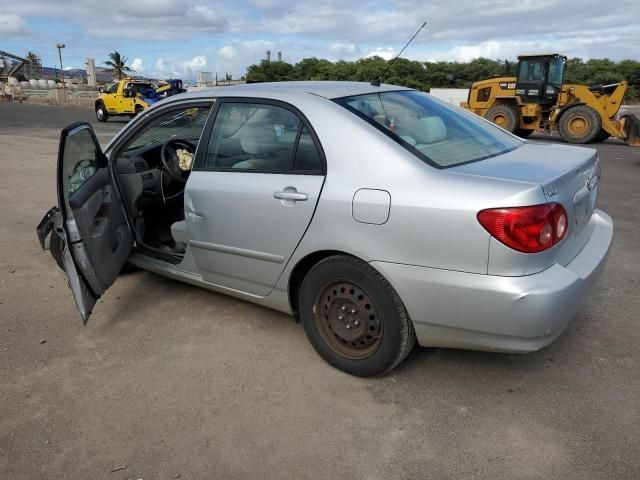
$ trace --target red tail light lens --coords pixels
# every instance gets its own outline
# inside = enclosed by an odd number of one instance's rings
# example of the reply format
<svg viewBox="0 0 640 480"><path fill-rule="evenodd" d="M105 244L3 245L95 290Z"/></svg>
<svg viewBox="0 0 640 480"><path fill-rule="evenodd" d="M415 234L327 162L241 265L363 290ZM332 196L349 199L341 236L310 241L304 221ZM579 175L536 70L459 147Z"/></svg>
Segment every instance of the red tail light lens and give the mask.
<svg viewBox="0 0 640 480"><path fill-rule="evenodd" d="M477 214L477 218L481 225L493 236L502 243L515 250L526 253L534 253L543 251L560 242L567 235L568 225L566 212L560 204L552 203L548 204L525 207L514 207L482 210Z"/></svg>

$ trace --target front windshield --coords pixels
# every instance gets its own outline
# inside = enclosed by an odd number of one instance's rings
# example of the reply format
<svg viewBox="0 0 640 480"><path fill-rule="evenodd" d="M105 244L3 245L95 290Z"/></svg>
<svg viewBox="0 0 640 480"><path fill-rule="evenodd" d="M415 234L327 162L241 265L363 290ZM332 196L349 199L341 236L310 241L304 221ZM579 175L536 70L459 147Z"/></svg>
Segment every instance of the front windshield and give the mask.
<svg viewBox="0 0 640 480"><path fill-rule="evenodd" d="M565 63L565 59L561 57L554 57L550 62L549 67L548 84L558 87L561 87L562 83L564 67Z"/></svg>
<svg viewBox="0 0 640 480"><path fill-rule="evenodd" d="M495 156L512 150L522 145L522 141L475 115L458 108L453 107L424 93L415 91L397 91L346 97L335 101L364 119L391 137L421 159L439 168L454 166Z"/></svg>

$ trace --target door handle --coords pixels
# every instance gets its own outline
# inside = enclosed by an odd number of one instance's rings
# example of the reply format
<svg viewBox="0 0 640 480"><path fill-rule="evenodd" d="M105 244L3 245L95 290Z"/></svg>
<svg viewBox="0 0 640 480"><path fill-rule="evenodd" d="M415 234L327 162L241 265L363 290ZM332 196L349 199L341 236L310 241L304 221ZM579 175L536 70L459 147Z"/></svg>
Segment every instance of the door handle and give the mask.
<svg viewBox="0 0 640 480"><path fill-rule="evenodd" d="M305 201L308 199L308 195L305 193L294 191L286 191L274 192L273 197L280 200L297 201Z"/></svg>

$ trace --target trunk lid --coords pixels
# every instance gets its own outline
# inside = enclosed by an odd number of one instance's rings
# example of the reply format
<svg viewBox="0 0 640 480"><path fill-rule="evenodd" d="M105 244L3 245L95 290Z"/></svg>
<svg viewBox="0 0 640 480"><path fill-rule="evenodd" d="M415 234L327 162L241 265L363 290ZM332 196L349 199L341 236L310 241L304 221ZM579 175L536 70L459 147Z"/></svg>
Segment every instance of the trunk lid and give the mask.
<svg viewBox="0 0 640 480"><path fill-rule="evenodd" d="M569 230L564 240L557 246L552 248L557 262L563 265L569 263L582 248L590 237L589 221L596 208L600 176L600 167L597 153L594 149L557 144L526 142L522 147L503 155L456 167L449 170L458 173L509 180L540 185L548 202L556 202L562 205L567 213ZM495 207L518 206L520 205L496 205Z"/></svg>

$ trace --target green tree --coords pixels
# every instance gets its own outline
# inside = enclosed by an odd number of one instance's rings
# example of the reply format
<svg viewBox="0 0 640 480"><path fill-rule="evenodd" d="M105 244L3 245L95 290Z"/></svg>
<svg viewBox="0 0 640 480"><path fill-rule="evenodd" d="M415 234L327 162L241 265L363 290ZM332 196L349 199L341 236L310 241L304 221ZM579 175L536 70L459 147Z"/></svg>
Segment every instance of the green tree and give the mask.
<svg viewBox="0 0 640 480"><path fill-rule="evenodd" d="M441 61L437 62L421 62L400 58L392 65L381 57L374 56L353 61L342 60L334 62L324 59L306 58L295 64L263 61L248 68L246 78L251 82L294 80L333 80L369 82L379 78L382 82L406 86L421 90L427 90L431 87L446 87L469 88L474 81L498 77L506 76L506 66L503 60L496 59L478 58L466 63ZM565 83L589 85L614 83L624 80L629 82L627 97L636 97L640 95L640 62L633 60L626 60L615 62L608 59L593 59L585 62L580 58L572 58L567 61L565 76ZM509 76L515 76L517 62L510 59L511 71Z"/></svg>
<svg viewBox="0 0 640 480"><path fill-rule="evenodd" d="M109 54L109 60L102 62L106 65L111 67L105 71L113 73L115 78L117 75L118 80L121 80L124 74L132 71L126 64L128 59L122 56L117 50Z"/></svg>

